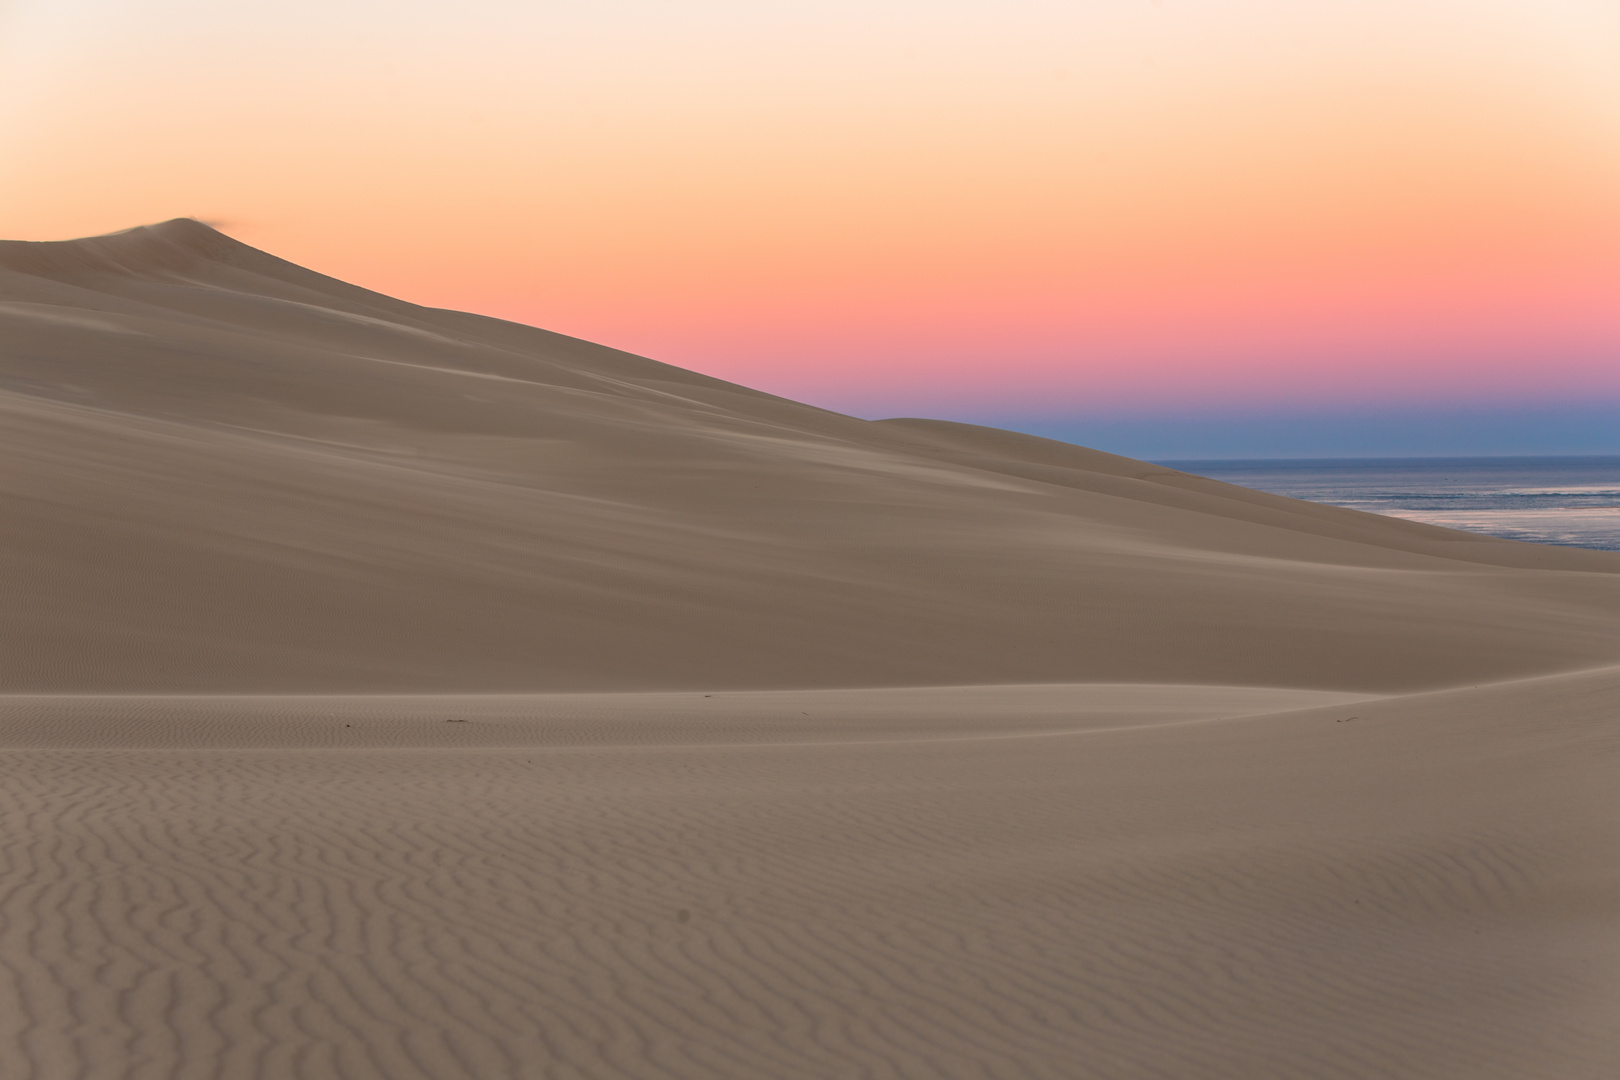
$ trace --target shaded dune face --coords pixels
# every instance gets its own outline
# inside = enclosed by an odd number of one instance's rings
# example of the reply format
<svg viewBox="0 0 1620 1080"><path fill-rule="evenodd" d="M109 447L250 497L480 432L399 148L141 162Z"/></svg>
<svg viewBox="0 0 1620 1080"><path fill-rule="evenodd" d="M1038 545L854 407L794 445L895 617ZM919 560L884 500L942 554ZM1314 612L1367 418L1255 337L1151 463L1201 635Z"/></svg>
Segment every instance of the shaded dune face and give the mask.
<svg viewBox="0 0 1620 1080"><path fill-rule="evenodd" d="M543 330L404 303L313 273L184 220L85 241L0 244L0 580L0 691L419 692L872 686L1107 680L1405 690L1595 666L1620 654L1620 557L1522 545L1280 498L1049 440L934 420L861 421Z"/></svg>

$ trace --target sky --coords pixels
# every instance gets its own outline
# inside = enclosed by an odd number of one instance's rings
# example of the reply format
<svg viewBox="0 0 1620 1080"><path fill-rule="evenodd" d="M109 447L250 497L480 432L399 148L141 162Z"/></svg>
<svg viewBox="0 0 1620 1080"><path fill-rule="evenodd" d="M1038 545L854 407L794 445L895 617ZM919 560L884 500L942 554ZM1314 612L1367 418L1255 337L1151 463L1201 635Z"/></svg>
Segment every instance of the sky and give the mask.
<svg viewBox="0 0 1620 1080"><path fill-rule="evenodd" d="M928 415L1022 429L1147 458L1620 452L1620 3L1604 0L827 0L811 3L699 0L0 0L0 237L61 240L189 215L293 261L402 298L529 322L859 416Z"/></svg>

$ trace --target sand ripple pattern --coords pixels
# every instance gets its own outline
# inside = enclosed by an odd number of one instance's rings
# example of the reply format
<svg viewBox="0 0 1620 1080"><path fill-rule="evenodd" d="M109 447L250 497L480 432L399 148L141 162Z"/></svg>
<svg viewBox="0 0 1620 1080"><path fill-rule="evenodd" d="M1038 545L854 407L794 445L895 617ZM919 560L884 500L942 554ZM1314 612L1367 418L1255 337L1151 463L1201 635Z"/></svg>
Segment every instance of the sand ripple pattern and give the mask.
<svg viewBox="0 0 1620 1080"><path fill-rule="evenodd" d="M595 746L535 738L479 747L447 722L440 745L190 749L36 744L15 700L0 712L14 748L0 755L0 1074L20 1080L264 1078L955 1077L1601 1077L1614 1052L1613 872L1586 857L1612 840L1613 674L1593 682L1330 705L1246 719L1103 728L1043 738L709 739L700 733Z"/></svg>

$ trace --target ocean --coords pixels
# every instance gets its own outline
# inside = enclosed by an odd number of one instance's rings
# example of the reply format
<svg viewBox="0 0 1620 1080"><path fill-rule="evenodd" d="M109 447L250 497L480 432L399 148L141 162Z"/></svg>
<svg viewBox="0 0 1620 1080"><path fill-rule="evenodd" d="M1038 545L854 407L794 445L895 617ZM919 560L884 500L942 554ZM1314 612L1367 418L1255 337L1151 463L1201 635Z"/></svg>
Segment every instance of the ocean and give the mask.
<svg viewBox="0 0 1620 1080"><path fill-rule="evenodd" d="M1183 460L1158 462L1170 467L1267 492L1519 540L1607 550L1620 550L1620 457L1515 457L1237 460Z"/></svg>

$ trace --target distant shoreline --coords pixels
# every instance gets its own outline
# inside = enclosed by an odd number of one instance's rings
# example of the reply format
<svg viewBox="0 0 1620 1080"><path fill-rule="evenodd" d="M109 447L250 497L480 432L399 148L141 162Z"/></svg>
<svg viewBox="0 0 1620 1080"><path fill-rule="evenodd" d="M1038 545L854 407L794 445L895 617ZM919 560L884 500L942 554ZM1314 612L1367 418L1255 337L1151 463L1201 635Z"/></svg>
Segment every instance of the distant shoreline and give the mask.
<svg viewBox="0 0 1620 1080"><path fill-rule="evenodd" d="M1181 459L1154 463L1266 492L1516 540L1598 550L1620 550L1620 456L1493 456L1430 458Z"/></svg>

